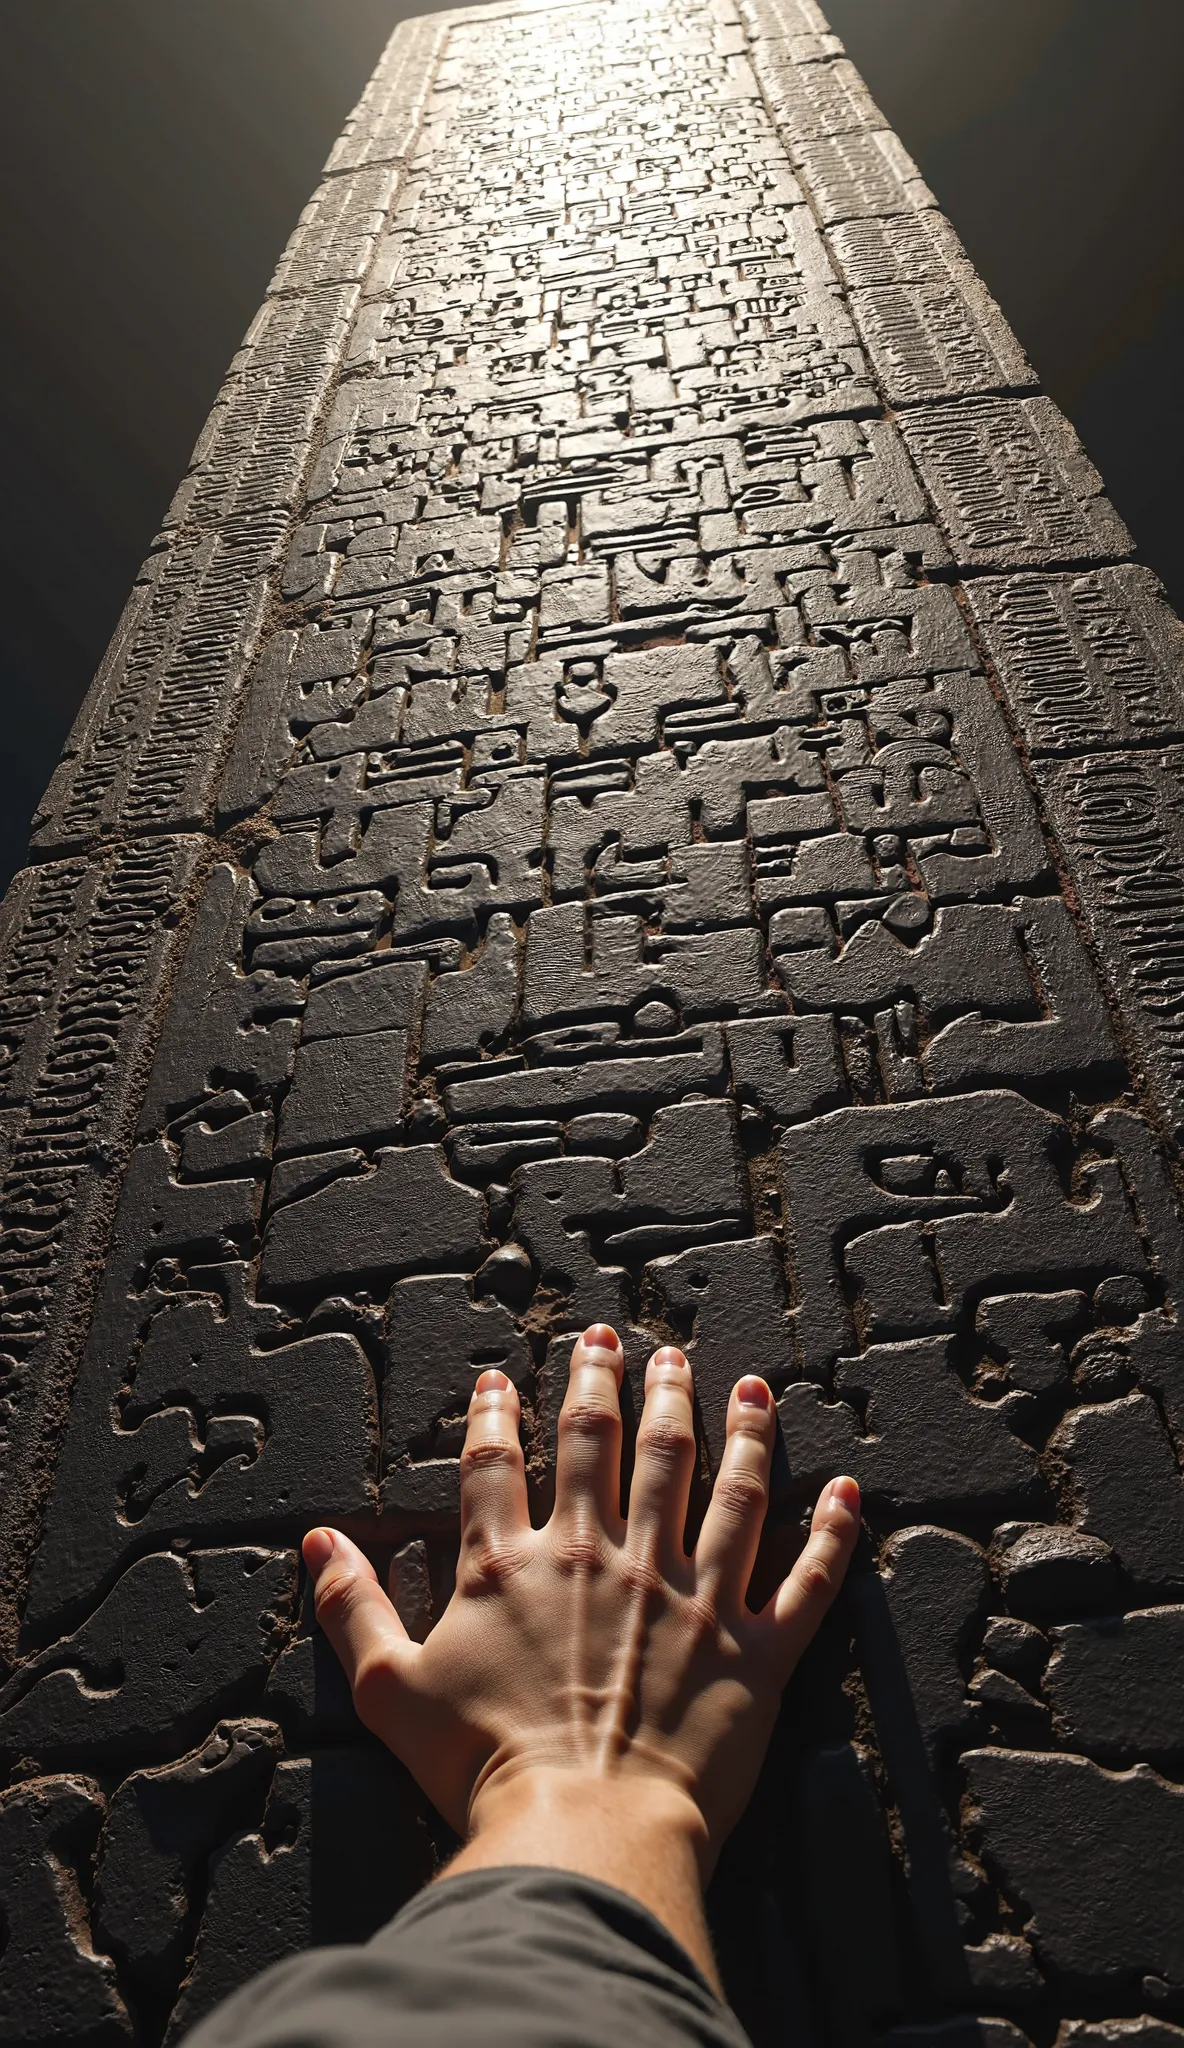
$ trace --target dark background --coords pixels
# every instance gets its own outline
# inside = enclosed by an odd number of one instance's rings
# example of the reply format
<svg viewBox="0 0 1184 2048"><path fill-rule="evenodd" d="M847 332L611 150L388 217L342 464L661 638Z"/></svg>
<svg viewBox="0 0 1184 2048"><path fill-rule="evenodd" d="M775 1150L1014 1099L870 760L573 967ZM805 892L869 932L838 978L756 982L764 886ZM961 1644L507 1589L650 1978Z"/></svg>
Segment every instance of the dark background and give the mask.
<svg viewBox="0 0 1184 2048"><path fill-rule="evenodd" d="M419 0L0 0L0 589L0 695L4 756L0 787L0 889L23 859L29 818L222 377L329 149L398 18L425 8ZM833 25L930 182L1051 392L1075 422L1141 548L1184 610L1184 421L1179 374L1184 318L1184 3L1172 0L823 0Z"/></svg>

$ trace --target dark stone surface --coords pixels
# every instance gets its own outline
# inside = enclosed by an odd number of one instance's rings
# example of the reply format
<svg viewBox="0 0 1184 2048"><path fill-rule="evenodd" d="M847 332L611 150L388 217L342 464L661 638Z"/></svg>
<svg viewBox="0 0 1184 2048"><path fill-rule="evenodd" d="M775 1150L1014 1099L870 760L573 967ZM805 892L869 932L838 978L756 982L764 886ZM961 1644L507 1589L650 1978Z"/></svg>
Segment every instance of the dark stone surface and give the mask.
<svg viewBox="0 0 1184 2048"><path fill-rule="evenodd" d="M1116 1775L1079 1756L984 1750L967 1754L967 1781L978 1810L984 1854L1028 1919L1028 1931L1041 1965L1064 1976L1074 1988L1132 1992L1134 1977L1152 1973L1177 1990L1184 1981L1184 1927L1177 1909L1184 1853L1184 1791L1144 1764Z"/></svg>
<svg viewBox="0 0 1184 2048"><path fill-rule="evenodd" d="M267 1963L305 1946L364 1940L380 1928L431 1873L430 1849L402 1771L383 1750L321 1750L309 1757L288 1758L277 1764L259 1828L231 1835L212 1862L192 1967L165 2038L179 2041L190 2026Z"/></svg>
<svg viewBox="0 0 1184 2048"><path fill-rule="evenodd" d="M95 1842L106 1815L100 1788L84 1777L43 1777L15 1785L0 1795L0 1892L6 1941L0 1961L0 2030L5 2041L68 2040L93 2048L132 2041L132 2025L117 1986L115 1966L109 1955L95 1951L89 1936L85 1892Z"/></svg>
<svg viewBox="0 0 1184 2048"><path fill-rule="evenodd" d="M901 2004L900 1964L897 1949L890 1846L868 1759L852 1743L811 1755L802 1774L796 1813L796 1851L817 1880L808 1888L809 1939L838 2039L859 2040L897 2013ZM830 1903L841 1888L845 1903L841 1917L830 1911Z"/></svg>
<svg viewBox="0 0 1184 2048"><path fill-rule="evenodd" d="M967 1696L965 1670L969 1640L977 1614L987 1598L990 1583L985 1554L971 1542L946 1530L921 1527L898 1532L887 1540L880 1555L889 1611L905 1667L918 1725L931 1752L948 1751L974 1732L976 1718Z"/></svg>
<svg viewBox="0 0 1184 2048"><path fill-rule="evenodd" d="M1069 2021L1058 2038L1069 2048L1181 2048L1181 2040L1184 2030L1166 2021L1145 2017L1134 2019L1103 2020L1092 2023L1084 2021Z"/></svg>
<svg viewBox="0 0 1184 2048"><path fill-rule="evenodd" d="M177 1753L208 1720L260 1696L296 1587L296 1558L288 1553L244 1549L186 1553L157 1551L131 1566L75 1633L24 1660L0 1696L0 1745L7 1756L37 1755L56 1760L103 1751L149 1755Z"/></svg>
<svg viewBox="0 0 1184 2048"><path fill-rule="evenodd" d="M1065 1626L1052 1632L1053 1654L1044 1679L1045 1689L1069 1744L1104 1759L1145 1755L1170 1761L1184 1749L1184 1606L1166 1606Z"/></svg>
<svg viewBox="0 0 1184 2048"><path fill-rule="evenodd" d="M279 1728L264 1720L221 1722L204 1744L181 1761L131 1773L115 1792L104 1835L94 1924L104 1947L135 1973L168 2008L175 1997L196 1930L194 1902L201 1896L208 1857L236 1829L260 1816L283 1743Z"/></svg>
<svg viewBox="0 0 1184 2048"><path fill-rule="evenodd" d="M754 2040L907 2048L1178 2048L1184 2014L1179 1597L1184 1578L1184 1245L1174 1204L1182 1110L1180 629L922 182L811 0L493 5L402 25L294 235L74 734L0 924L0 1445L6 1463L0 1701L0 2042L171 2043L236 1982L309 1940L362 1939L433 1869L432 1839L404 1777L364 1733L312 1613L295 1546L310 1522L341 1521L367 1546L420 1639L451 1595L464 1412L476 1372L495 1363L520 1387L533 1509L546 1512L570 1338L587 1320L613 1320L625 1341L627 1445L654 1342L684 1343L697 1373L701 1508L735 1378L764 1371L781 1414L767 1569L789 1555L812 1490L841 1467L864 1485L869 1535L847 1592L792 1686L757 1797L722 1860L710 1903L725 1976Z"/></svg>

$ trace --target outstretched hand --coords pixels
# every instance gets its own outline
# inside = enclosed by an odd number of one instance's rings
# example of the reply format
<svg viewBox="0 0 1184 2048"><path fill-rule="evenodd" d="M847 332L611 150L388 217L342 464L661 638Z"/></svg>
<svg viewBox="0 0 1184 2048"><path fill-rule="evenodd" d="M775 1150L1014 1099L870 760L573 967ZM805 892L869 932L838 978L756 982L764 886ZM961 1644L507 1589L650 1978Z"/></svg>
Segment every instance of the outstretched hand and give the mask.
<svg viewBox="0 0 1184 2048"><path fill-rule="evenodd" d="M503 1373L487 1370L475 1383L461 1463L461 1538L455 1594L425 1643L412 1642L365 1555L342 1534L319 1527L306 1536L303 1555L315 1579L317 1616L347 1673L359 1716L402 1760L467 1845L450 1869L542 1862L600 1877L643 1899L713 1975L699 1890L753 1789L785 1684L842 1582L859 1530L859 1491L852 1479L836 1478L822 1491L803 1553L767 1604L757 1613L745 1603L766 1509L776 1424L772 1393L761 1378L741 1379L730 1397L724 1455L693 1555L683 1548L695 1453L692 1370L680 1350L662 1348L649 1361L627 1518L620 1511L622 1349L612 1329L594 1325L576 1343L559 1428L554 1512L543 1529L530 1527L517 1392Z"/></svg>

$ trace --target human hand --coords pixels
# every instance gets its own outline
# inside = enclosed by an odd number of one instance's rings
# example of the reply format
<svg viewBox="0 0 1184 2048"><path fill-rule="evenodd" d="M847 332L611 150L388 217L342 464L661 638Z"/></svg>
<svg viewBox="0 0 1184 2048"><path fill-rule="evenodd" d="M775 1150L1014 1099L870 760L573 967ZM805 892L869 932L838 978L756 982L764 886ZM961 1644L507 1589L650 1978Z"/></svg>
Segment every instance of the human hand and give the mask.
<svg viewBox="0 0 1184 2048"><path fill-rule="evenodd" d="M695 1458L691 1370L681 1351L661 1348L649 1361L627 1518L620 1511L622 1349L612 1329L594 1325L576 1343L559 1425L554 1512L543 1529L530 1527L517 1392L503 1373L487 1370L475 1383L461 1464L461 1538L455 1594L425 1643L412 1642L364 1554L343 1535L321 1528L308 1533L303 1554L315 1580L317 1616L345 1668L360 1717L398 1756L468 1846L452 1868L537 1861L581 1870L641 1896L709 1967L698 1892L753 1789L786 1682L842 1582L859 1531L859 1490L851 1478L834 1479L819 1498L806 1548L766 1606L754 1613L745 1602L766 1509L776 1423L772 1393L760 1378L741 1379L730 1398L724 1456L694 1554L684 1551L684 1531Z"/></svg>

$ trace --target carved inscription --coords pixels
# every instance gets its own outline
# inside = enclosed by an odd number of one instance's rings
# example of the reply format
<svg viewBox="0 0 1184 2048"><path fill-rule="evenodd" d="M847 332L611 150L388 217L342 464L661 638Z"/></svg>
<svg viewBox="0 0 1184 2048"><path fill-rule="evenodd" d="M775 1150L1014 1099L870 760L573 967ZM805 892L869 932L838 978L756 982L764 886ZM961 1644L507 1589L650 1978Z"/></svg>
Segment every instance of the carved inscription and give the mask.
<svg viewBox="0 0 1184 2048"><path fill-rule="evenodd" d="M789 1557L812 1492L840 1468L864 1488L868 1553L787 1702L764 1789L727 1850L711 1902L725 1980L754 2041L1079 2043L1184 2042L1178 1709L1184 1558L1184 1257L1174 1187L1184 1107L1184 846L1179 633L1090 467L812 0L529 0L401 25L285 251L69 746L0 924L0 1286L9 1606L0 1716L0 2037L170 2044L254 1970L313 1941L364 1940L435 1867L431 1815L362 1727L311 1614L298 1538L326 1518L368 1545L419 1639L447 1604L455 1560L463 1419L476 1375L497 1364L521 1391L533 1511L546 1513L570 1341L588 1320L612 1320L625 1342L627 1435L656 1343L684 1345L697 1376L700 1512L735 1378L763 1372L780 1413L769 1560Z"/></svg>

